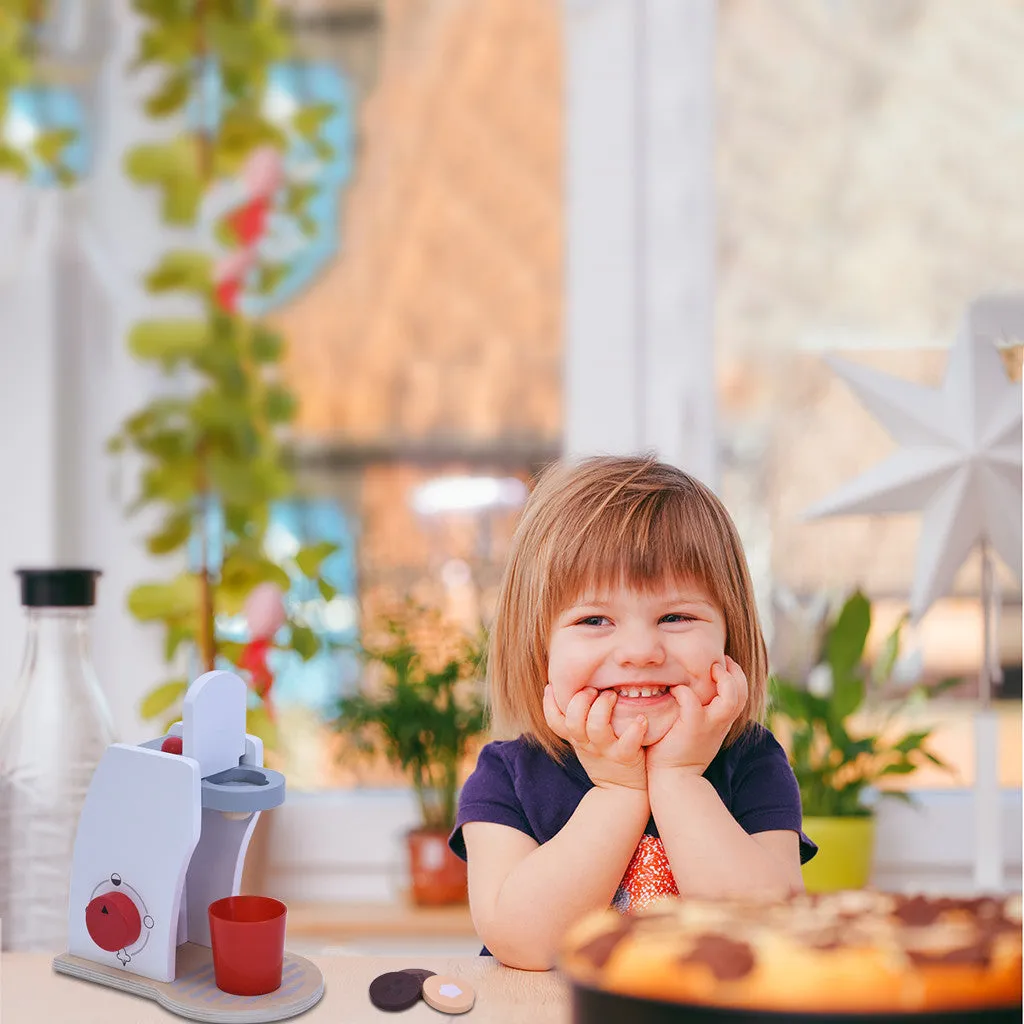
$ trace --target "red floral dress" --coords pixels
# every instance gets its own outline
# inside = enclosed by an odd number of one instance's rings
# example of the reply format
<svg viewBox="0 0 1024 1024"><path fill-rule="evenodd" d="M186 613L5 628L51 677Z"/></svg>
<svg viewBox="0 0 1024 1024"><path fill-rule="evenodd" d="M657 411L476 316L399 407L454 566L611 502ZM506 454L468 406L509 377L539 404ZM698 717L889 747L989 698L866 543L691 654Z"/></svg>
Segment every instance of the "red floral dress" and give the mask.
<svg viewBox="0 0 1024 1024"><path fill-rule="evenodd" d="M667 896L678 896L679 892L662 841L658 838L644 833L621 881L611 904L623 914L639 912L657 900Z"/></svg>

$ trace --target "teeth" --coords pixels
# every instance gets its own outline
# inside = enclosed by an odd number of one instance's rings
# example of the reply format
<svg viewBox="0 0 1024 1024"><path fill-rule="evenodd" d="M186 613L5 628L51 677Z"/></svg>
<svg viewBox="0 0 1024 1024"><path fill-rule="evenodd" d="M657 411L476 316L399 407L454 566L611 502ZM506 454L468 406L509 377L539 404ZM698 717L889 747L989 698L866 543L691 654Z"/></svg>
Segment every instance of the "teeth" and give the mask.
<svg viewBox="0 0 1024 1024"><path fill-rule="evenodd" d="M658 687L646 686L622 686L615 688L621 696L633 698L657 696L666 693L667 687L662 686Z"/></svg>

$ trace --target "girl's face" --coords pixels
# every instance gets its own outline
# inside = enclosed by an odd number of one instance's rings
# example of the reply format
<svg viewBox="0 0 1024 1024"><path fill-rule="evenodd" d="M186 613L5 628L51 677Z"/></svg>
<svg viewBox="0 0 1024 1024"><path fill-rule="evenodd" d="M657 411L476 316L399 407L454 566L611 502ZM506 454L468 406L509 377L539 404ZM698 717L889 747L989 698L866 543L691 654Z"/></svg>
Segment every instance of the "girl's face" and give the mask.
<svg viewBox="0 0 1024 1024"><path fill-rule="evenodd" d="M717 692L710 673L715 661L723 665L726 634L724 615L703 586L693 580L683 586L669 585L655 592L645 593L621 587L599 594L585 594L555 618L549 642L548 675L558 707L564 712L571 698L583 688L613 689L618 693L610 724L619 737L632 719L641 712L649 719L645 746L662 740L678 716L678 704L667 687L683 684L691 687L703 706L709 704Z"/></svg>

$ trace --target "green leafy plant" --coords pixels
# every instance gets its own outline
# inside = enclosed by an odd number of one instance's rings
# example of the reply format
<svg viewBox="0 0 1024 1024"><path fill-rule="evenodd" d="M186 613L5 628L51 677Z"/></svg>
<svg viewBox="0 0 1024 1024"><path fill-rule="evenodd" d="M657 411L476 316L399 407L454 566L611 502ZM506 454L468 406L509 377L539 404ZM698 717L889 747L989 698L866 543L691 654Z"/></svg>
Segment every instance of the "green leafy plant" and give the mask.
<svg viewBox="0 0 1024 1024"><path fill-rule="evenodd" d="M243 648L218 636L217 618L239 615L251 590L268 581L288 592L293 574L308 577L327 601L335 595L319 568L336 546L323 543L300 550L286 568L268 557L264 544L272 503L295 492L281 446L280 432L293 419L297 401L278 377L284 339L240 309L241 267L260 295L273 290L287 266L262 261L257 249L270 206L311 231L307 203L312 193L309 182L288 182L280 155L294 133L312 143L320 156L330 155L316 137L330 106L299 107L285 126L263 115L269 65L289 52L274 0L134 0L134 10L144 18L135 67L158 68L163 74L144 106L152 119L183 118L184 129L165 141L139 144L126 155L126 169L136 183L160 190L164 222L176 227L195 227L203 201L223 179L237 180L259 153L281 172L262 195L251 195L217 219L213 236L229 253L218 262L207 248L168 250L144 280L152 296L181 295L196 311L190 318L145 320L133 328L127 343L132 354L175 378L174 392L160 396L129 417L109 445L112 452L133 450L142 460L140 494L131 509L159 508L161 521L145 540L150 554L173 555L198 544L191 564L166 581L140 583L128 596L129 611L140 621L163 624L167 662L186 644L204 672L225 661L238 667ZM179 677L161 684L142 699L141 715L173 721L188 680ZM292 613L282 646L309 660L320 647L311 627ZM265 692L259 692L250 712L249 729L273 747L276 737ZM211 76L220 89L216 117L207 110ZM215 534L222 555L214 561Z"/></svg>
<svg viewBox="0 0 1024 1024"><path fill-rule="evenodd" d="M47 18L49 5L46 0L1 0L0 5L0 172L10 172L21 178L29 178L34 166L49 170L61 185L71 185L76 177L63 161L64 150L77 137L73 129L49 129L36 132L21 146L3 131L7 124L12 93L16 90L41 86L42 81L39 39L41 30Z"/></svg>
<svg viewBox="0 0 1024 1024"><path fill-rule="evenodd" d="M917 686L897 700L888 702L887 714L877 731L866 734L854 730L851 720L866 707L871 687L880 688L890 681L899 653L904 617L887 638L873 667L864 664L864 652L871 622L871 603L859 590L850 595L827 630L815 674L826 679L825 692L813 692L817 687L772 677L769 723L773 729L779 726L800 788L804 815L811 817L847 817L871 815L871 810L863 803L864 791L889 775L909 775L927 762L949 769L927 746L931 730L907 732L894 738L889 735L891 722L903 708L953 686L960 680L950 679L928 688ZM907 793L885 790L882 794L906 800Z"/></svg>
<svg viewBox="0 0 1024 1024"><path fill-rule="evenodd" d="M387 640L380 648L364 648L367 663L381 666L387 678L378 693L361 692L338 700L334 728L353 739L356 750L366 754L382 754L408 776L416 794L425 828L450 831L455 822L459 765L473 740L485 731L485 711L480 689L486 641L481 637L464 640L439 668L430 667L430 659L411 636L405 624L393 618L386 621Z"/></svg>

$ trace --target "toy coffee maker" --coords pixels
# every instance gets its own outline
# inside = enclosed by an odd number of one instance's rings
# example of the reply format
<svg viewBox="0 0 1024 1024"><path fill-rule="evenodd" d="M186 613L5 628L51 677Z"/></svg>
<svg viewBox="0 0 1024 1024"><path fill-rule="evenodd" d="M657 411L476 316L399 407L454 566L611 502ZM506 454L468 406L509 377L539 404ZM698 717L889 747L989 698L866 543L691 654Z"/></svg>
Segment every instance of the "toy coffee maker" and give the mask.
<svg viewBox="0 0 1024 1024"><path fill-rule="evenodd" d="M304 1012L320 1000L325 984L317 966L284 950L286 906L265 896L239 895L245 853L260 813L284 803L285 776L264 767L262 740L245 732L247 688L243 680L232 672L214 671L197 678L185 694L182 719L166 735L137 745L114 743L107 748L93 775L79 819L70 878L68 949L52 961L55 971L156 1000L169 1011L197 1021L254 1022L282 1020Z"/></svg>

